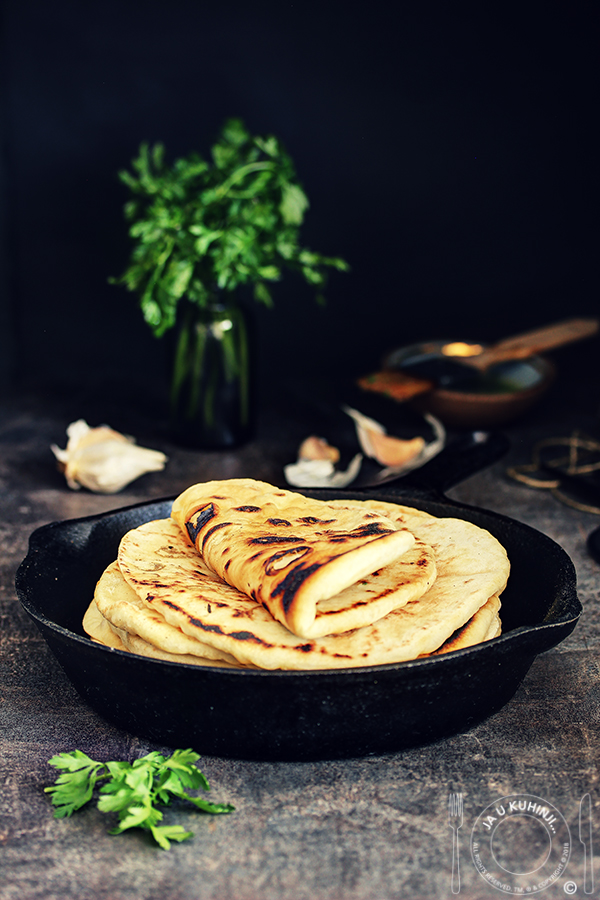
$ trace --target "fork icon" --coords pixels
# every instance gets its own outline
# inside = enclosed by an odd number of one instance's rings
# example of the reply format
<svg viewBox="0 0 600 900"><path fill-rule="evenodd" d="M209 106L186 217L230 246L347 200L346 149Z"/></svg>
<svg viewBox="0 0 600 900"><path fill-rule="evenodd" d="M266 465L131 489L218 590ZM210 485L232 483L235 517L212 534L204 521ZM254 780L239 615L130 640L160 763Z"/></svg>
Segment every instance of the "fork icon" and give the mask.
<svg viewBox="0 0 600 900"><path fill-rule="evenodd" d="M460 872L459 849L459 839L458 830L462 827L463 821L463 798L462 793L449 793L448 803L449 825L453 831L452 879L451 885L452 893L457 894L460 892Z"/></svg>

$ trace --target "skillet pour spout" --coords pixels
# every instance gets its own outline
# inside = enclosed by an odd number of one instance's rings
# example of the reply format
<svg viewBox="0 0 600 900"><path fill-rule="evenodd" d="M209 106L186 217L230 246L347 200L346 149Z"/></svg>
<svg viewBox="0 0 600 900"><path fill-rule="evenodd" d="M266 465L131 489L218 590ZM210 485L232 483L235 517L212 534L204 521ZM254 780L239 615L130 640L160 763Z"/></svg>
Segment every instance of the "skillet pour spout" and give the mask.
<svg viewBox="0 0 600 900"><path fill-rule="evenodd" d="M433 515L461 517L493 533L505 546L513 569L502 599L503 635L483 644L438 656L396 664L331 671L284 671L228 670L155 660L98 645L85 636L80 623L102 571L115 558L120 538L131 528L169 515L173 498L144 503L105 514L46 525L31 534L29 552L17 571L16 588L20 600L83 700L107 722L132 734L170 747L191 746L201 754L251 760L290 761L348 758L401 751L462 732L494 713L511 699L538 654L554 646L571 633L581 612L573 564L565 552L549 538L527 526L498 514L448 500L438 486L466 470L464 454L460 466L439 469L434 490L406 479L376 492L305 491L309 497L353 500L372 498L420 508Z"/></svg>

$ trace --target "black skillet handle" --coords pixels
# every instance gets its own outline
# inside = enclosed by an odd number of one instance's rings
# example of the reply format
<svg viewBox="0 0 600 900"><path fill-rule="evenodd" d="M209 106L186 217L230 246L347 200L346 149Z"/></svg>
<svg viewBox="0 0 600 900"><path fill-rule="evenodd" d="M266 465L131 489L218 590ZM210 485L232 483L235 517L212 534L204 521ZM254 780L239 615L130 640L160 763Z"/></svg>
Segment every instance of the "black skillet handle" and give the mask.
<svg viewBox="0 0 600 900"><path fill-rule="evenodd" d="M510 441L505 434L493 432L472 432L461 434L447 443L443 451L422 467L402 477L396 482L385 486L386 491L394 492L394 488L400 492L412 490L429 495L439 495L478 471L488 467L505 455L510 446Z"/></svg>
<svg viewBox="0 0 600 900"><path fill-rule="evenodd" d="M596 562L600 563L600 528L595 528L589 535L587 539L587 548L590 555L594 558Z"/></svg>

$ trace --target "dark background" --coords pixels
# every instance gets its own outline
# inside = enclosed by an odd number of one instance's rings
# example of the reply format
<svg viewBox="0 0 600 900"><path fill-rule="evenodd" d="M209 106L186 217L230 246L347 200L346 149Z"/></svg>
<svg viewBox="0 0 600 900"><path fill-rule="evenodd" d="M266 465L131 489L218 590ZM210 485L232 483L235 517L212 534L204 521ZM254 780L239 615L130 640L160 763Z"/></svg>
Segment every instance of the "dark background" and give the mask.
<svg viewBox="0 0 600 900"><path fill-rule="evenodd" d="M265 390L288 374L355 375L374 368L386 349L423 338L455 337L492 340L567 316L597 314L598 182L598 8L595 2L501 4L296 2L116 2L112 0L6 0L2 15L2 166L0 172L0 377L5 385L37 390L76 391L84 398L103 391L150 397L161 394L165 349L143 324L135 296L106 282L124 269L130 248L121 209L127 195L115 172L128 165L142 140L164 141L169 158L208 150L225 117L240 116L254 133L276 133L291 154L311 203L302 241L314 250L348 259L353 271L331 276L325 310L315 306L310 288L289 274L275 288L275 310L256 309L261 381Z"/></svg>

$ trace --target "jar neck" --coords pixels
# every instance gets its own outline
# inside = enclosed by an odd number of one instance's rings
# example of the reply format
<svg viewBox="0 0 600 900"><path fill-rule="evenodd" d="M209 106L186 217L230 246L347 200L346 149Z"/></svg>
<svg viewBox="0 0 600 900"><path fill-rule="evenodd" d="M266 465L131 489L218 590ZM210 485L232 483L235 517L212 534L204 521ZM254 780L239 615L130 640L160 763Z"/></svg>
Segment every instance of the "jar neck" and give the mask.
<svg viewBox="0 0 600 900"><path fill-rule="evenodd" d="M193 302L183 298L183 306L187 309L191 309L202 312L202 310L219 312L224 311L238 305L236 298L233 292L228 292L216 290L208 295L202 306Z"/></svg>

